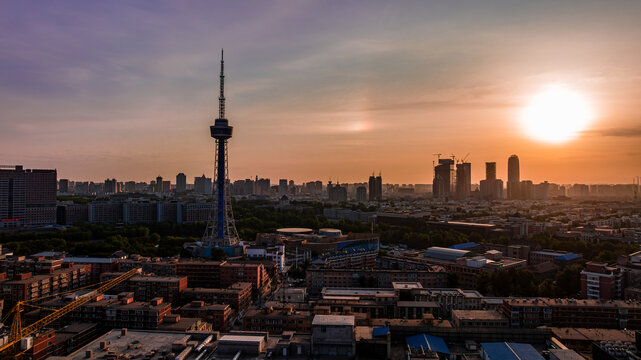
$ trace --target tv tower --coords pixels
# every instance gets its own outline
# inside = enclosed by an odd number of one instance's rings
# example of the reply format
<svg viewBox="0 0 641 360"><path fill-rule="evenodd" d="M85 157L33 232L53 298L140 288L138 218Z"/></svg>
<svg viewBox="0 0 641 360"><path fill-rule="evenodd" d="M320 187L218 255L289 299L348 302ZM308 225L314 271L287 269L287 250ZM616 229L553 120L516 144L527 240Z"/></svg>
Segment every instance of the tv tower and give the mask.
<svg viewBox="0 0 641 360"><path fill-rule="evenodd" d="M224 77L224 53L221 49L220 89L219 102L219 115L214 125L210 127L211 136L216 140L215 159L215 169L213 189L214 199L214 206L211 212L207 227L203 236L202 242L205 247L220 246L230 246L237 245L239 241L238 235L234 221L231 204L231 195L229 189L227 140L232 137L233 127L228 125L228 121L225 116Z"/></svg>

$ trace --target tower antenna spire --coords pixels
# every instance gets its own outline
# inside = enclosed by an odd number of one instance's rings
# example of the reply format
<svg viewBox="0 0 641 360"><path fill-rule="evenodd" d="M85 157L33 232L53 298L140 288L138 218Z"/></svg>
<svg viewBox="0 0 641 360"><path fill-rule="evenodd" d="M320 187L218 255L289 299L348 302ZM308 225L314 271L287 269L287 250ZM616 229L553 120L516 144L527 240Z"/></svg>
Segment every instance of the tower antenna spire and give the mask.
<svg viewBox="0 0 641 360"><path fill-rule="evenodd" d="M219 119L225 119L225 107L224 84L224 49L221 49L221 54L220 77L220 83L219 106Z"/></svg>

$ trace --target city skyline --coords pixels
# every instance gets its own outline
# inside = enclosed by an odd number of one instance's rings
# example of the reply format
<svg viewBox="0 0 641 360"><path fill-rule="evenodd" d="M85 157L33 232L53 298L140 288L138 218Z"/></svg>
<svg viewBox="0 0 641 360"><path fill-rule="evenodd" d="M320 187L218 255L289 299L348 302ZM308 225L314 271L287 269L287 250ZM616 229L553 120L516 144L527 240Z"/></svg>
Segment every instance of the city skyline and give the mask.
<svg viewBox="0 0 641 360"><path fill-rule="evenodd" d="M1 162L33 168L57 168L60 178L98 180L115 177L145 182L159 174L213 175L212 143L201 131L215 118L218 50L228 48L230 115L238 132L230 146L230 179L261 177L350 182L366 181L372 170L382 170L387 183L432 183L434 153L469 155L474 184L484 178L483 163L497 161L497 174L507 174L507 157L519 154L522 179L560 183L628 183L641 172L638 90L641 86L639 27L635 26L641 5L629 3L571 2L536 4L499 1L482 5L470 2L455 6L436 3L389 6L365 3L338 5L303 2L286 6L277 3L211 4L183 5L162 1L153 6L73 2L53 5L11 1L1 4L0 58ZM527 136L519 123L519 114L536 94L553 84L562 84L585 98L596 115L592 123L567 142L550 143Z"/></svg>

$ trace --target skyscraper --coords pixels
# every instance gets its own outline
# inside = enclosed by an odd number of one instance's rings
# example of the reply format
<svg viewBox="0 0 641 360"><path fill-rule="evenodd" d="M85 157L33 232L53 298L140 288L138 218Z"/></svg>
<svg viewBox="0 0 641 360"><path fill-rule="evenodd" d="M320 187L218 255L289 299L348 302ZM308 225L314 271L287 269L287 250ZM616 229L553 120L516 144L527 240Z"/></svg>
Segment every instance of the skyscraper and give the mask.
<svg viewBox="0 0 641 360"><path fill-rule="evenodd" d="M469 198L471 193L471 163L465 162L456 165L456 199L463 200Z"/></svg>
<svg viewBox="0 0 641 360"><path fill-rule="evenodd" d="M492 181L496 180L496 162L486 162L486 180L488 180Z"/></svg>
<svg viewBox="0 0 641 360"><path fill-rule="evenodd" d="M163 187L162 183L163 179L160 175L158 177L157 175L155 186L154 192L158 193L162 193L163 191Z"/></svg>
<svg viewBox="0 0 641 360"><path fill-rule="evenodd" d="M183 173L179 173L176 177L176 186L175 191L178 193L185 192L186 190L186 175Z"/></svg>
<svg viewBox="0 0 641 360"><path fill-rule="evenodd" d="M444 200L450 198L452 185L452 174L451 174L454 163L453 159L444 158L438 160L438 165L435 166L434 171L434 176L432 190L433 188L433 198Z"/></svg>
<svg viewBox="0 0 641 360"><path fill-rule="evenodd" d="M380 172L378 176L373 175L369 177L368 188L369 186L369 201L382 201L382 177Z"/></svg>
<svg viewBox="0 0 641 360"><path fill-rule="evenodd" d="M507 191L508 199L517 199L521 198L520 189L520 172L519 159L517 155L511 155L508 160L508 172Z"/></svg>
<svg viewBox="0 0 641 360"><path fill-rule="evenodd" d="M215 120L215 124L209 128L211 135L216 141L215 159L214 194L214 203L213 210L203 237L203 244L208 247L215 246L228 246L238 244L239 240L234 221L231 205L231 195L229 190L228 169L227 140L232 137L233 127L229 125L225 115L224 78L224 59L222 51L221 54L220 83L219 108L219 117Z"/></svg>
<svg viewBox="0 0 641 360"><path fill-rule="evenodd" d="M485 200L495 200L497 195L496 192L496 162L486 162L486 180L481 180L480 184L480 188L481 198Z"/></svg>

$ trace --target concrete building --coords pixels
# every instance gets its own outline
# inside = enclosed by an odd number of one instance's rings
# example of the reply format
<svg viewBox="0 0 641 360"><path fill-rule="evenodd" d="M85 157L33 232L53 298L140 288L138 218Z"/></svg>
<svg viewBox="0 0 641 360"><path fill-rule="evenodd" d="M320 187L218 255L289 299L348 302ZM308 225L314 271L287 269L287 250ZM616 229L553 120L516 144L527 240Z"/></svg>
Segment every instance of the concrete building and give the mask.
<svg viewBox="0 0 641 360"><path fill-rule="evenodd" d="M520 187L520 172L519 159L517 155L511 155L508 160L508 169L507 192L507 199L513 200L521 198Z"/></svg>
<svg viewBox="0 0 641 360"><path fill-rule="evenodd" d="M209 352L215 344L212 340L211 334L198 332L170 331L154 331L123 329L117 329L109 331L66 357L52 358L52 360L75 360L96 359L102 356L111 356L115 358L135 358L143 354L174 354L174 357L185 360L192 360L197 358L200 352L195 350L201 345Z"/></svg>
<svg viewBox="0 0 641 360"><path fill-rule="evenodd" d="M356 354L355 330L355 320L354 316L329 315L315 315L312 324L312 352L314 356L332 356L336 358L350 358Z"/></svg>
<svg viewBox="0 0 641 360"><path fill-rule="evenodd" d="M471 195L471 163L465 162L456 165L456 199L461 200L468 199Z"/></svg>
<svg viewBox="0 0 641 360"><path fill-rule="evenodd" d="M356 201L363 203L367 202L367 188L364 186L358 186L356 190Z"/></svg>
<svg viewBox="0 0 641 360"><path fill-rule="evenodd" d="M249 283L235 283L228 287L224 288L188 288L183 291L181 295L182 299L190 301L195 300L201 300L207 303L224 304L229 304L232 309L237 313L241 313L248 309L252 302L252 285Z"/></svg>
<svg viewBox="0 0 641 360"><path fill-rule="evenodd" d="M379 173L379 177L374 175L370 176L368 181L369 193L369 201L373 202L376 201L382 201L382 178L380 174Z"/></svg>
<svg viewBox="0 0 641 360"><path fill-rule="evenodd" d="M609 300L586 300L541 298L519 299L511 298L503 300L503 304L499 307L499 311L508 318L511 327L532 328L542 326L588 328L625 329L641 329L641 305L635 301Z"/></svg>
<svg viewBox="0 0 641 360"><path fill-rule="evenodd" d="M452 179L453 181L453 177L454 159L439 159L438 162L434 169L434 177L432 186L433 194L433 198L441 200L446 200L450 198L453 186Z"/></svg>
<svg viewBox="0 0 641 360"><path fill-rule="evenodd" d="M311 333L312 314L308 311L299 311L290 306L283 309L276 310L266 305L264 309L251 309L247 311L243 317L243 329L251 331L265 331L271 334L281 334L287 331L292 331L298 333Z"/></svg>
<svg viewBox="0 0 641 360"><path fill-rule="evenodd" d="M186 176L184 173L180 173L176 175L176 186L175 190L177 193L181 193L185 192L187 188L186 180Z"/></svg>
<svg viewBox="0 0 641 360"><path fill-rule="evenodd" d="M589 299L601 299L610 300L623 298L623 290L625 287L625 278L623 269L616 267L609 266L605 263L587 262L585 267L581 272L581 291L582 297Z"/></svg>
<svg viewBox="0 0 641 360"><path fill-rule="evenodd" d="M428 266L426 270L417 270L410 272L402 270L374 269L338 269L316 268L308 269L306 276L308 292L312 295L319 295L324 287L335 287L356 288L365 286L369 286L383 288L392 288L394 282L419 282L424 287L445 287L447 283L447 275L444 268L437 266Z"/></svg>
<svg viewBox="0 0 641 360"><path fill-rule="evenodd" d="M223 332L228 330L230 326L230 322L232 314L232 308L227 304L208 304L201 300L195 300L181 307L179 311L181 316L191 318L198 318L208 323L212 324L212 328L216 331L220 331Z"/></svg>
<svg viewBox="0 0 641 360"><path fill-rule="evenodd" d="M285 245L277 245L272 247L258 246L251 246L246 249L246 255L247 259L252 260L256 260L265 259L276 263L279 271L283 273L285 266Z"/></svg>
<svg viewBox="0 0 641 360"><path fill-rule="evenodd" d="M347 188L338 184L331 186L331 181L328 187L328 197L329 201L342 202L346 202L347 200Z"/></svg>
<svg viewBox="0 0 641 360"><path fill-rule="evenodd" d="M53 267L49 267L45 272L33 275L31 272L14 275L13 279L2 282L2 295L5 305L12 304L18 301L23 301L46 296L61 292L78 288L89 284L91 265L76 265L69 263L62 263L62 260L58 260Z"/></svg>
<svg viewBox="0 0 641 360"><path fill-rule="evenodd" d="M452 323L454 327L467 327L490 328L509 328L509 320L499 312L495 310L452 310Z"/></svg>
<svg viewBox="0 0 641 360"><path fill-rule="evenodd" d="M58 183L58 192L64 194L69 193L69 180L67 179L60 179Z"/></svg>
<svg viewBox="0 0 641 360"><path fill-rule="evenodd" d="M204 174L200 177L195 177L194 180L194 191L198 194L207 195L211 195L213 190L212 179L206 177Z"/></svg>
<svg viewBox="0 0 641 360"><path fill-rule="evenodd" d="M35 225L52 225L56 223L57 170L25 169L21 166L1 166L0 171L0 227L15 227Z"/></svg>

